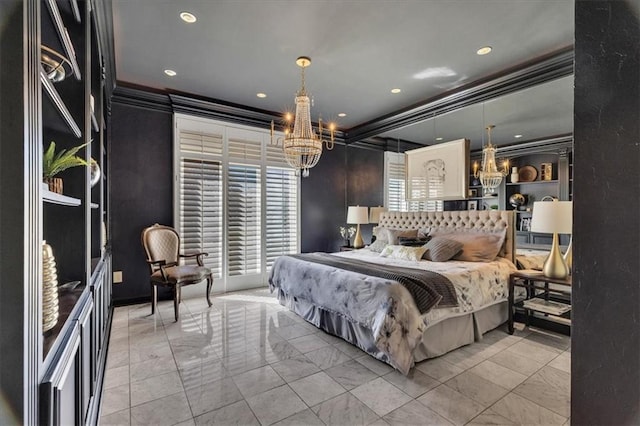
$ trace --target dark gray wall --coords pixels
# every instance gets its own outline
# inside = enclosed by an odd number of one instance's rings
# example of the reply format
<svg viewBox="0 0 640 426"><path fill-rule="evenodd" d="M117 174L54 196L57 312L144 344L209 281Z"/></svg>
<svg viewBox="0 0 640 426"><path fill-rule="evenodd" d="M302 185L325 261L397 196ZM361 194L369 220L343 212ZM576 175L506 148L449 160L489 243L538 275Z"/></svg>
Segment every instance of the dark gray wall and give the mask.
<svg viewBox="0 0 640 426"><path fill-rule="evenodd" d="M639 204L640 184L640 125L640 2L604 1L580 1L576 1L574 156L574 282L573 299L571 424L576 424L640 425L640 250Z"/></svg>
<svg viewBox="0 0 640 426"><path fill-rule="evenodd" d="M375 150L363 149L352 147L347 147L347 206L353 206L357 205L370 207L373 206L383 206L384 202L384 152ZM369 244L371 240L371 232L374 225L361 225L361 231L365 244Z"/></svg>
<svg viewBox="0 0 640 426"><path fill-rule="evenodd" d="M149 285L149 271L140 239L142 229L155 223L173 226L173 180L172 114L114 103L112 107L110 167L108 178L111 196L111 236L113 260L113 271L123 271L123 283L113 285L113 299L117 303L147 300L150 294Z"/></svg>

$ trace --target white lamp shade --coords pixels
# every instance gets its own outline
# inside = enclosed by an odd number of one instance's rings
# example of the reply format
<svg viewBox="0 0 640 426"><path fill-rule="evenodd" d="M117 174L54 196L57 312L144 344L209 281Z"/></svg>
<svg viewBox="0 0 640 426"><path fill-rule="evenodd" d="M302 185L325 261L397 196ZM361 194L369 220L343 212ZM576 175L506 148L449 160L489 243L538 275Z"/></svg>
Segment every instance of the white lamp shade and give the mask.
<svg viewBox="0 0 640 426"><path fill-rule="evenodd" d="M534 202L532 219L531 224L531 231L536 232L549 233L568 234L572 233L572 201L561 201L555 200L553 201L542 201Z"/></svg>
<svg viewBox="0 0 640 426"><path fill-rule="evenodd" d="M380 214L387 211L388 210L384 207L371 207L370 209L369 222L375 224L379 223Z"/></svg>
<svg viewBox="0 0 640 426"><path fill-rule="evenodd" d="M365 206L348 206L347 223L350 224L365 224L369 223L368 220L368 208Z"/></svg>

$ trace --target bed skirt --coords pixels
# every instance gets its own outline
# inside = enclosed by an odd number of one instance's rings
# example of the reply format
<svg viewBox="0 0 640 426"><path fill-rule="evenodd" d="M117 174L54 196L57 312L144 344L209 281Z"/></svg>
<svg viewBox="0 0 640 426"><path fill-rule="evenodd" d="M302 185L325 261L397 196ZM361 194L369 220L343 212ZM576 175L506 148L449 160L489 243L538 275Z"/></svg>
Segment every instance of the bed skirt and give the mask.
<svg viewBox="0 0 640 426"><path fill-rule="evenodd" d="M500 303L484 308L476 312L446 319L428 327L424 333L422 342L413 351L415 362L442 355L450 351L482 339L482 335L507 321L508 313L507 302ZM340 337L374 357L389 364L388 356L376 347L374 338L370 329L352 321L336 313L325 310L301 299L295 299L277 288L277 297L280 304L286 307L310 323L330 334Z"/></svg>

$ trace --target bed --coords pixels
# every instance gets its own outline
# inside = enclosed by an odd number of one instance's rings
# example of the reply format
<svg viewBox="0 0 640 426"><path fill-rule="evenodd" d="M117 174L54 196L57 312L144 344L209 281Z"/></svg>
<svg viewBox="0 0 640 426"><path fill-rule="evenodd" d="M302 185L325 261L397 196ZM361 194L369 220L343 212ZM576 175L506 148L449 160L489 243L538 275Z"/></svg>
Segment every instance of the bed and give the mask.
<svg viewBox="0 0 640 426"><path fill-rule="evenodd" d="M417 230L434 235L450 232L500 234L504 235L495 260L484 262L453 260L445 262L392 259L367 249L324 255L283 256L274 263L269 280L270 289L276 293L280 303L322 330L340 337L380 360L407 374L415 362L434 357L481 339L483 334L504 323L507 319L508 277L515 270L514 221L513 211L484 211L408 212L388 212L382 214L377 229L406 230ZM431 271L425 272L446 278L454 286L457 306L438 302L435 306L418 302L412 288L400 284L387 274L372 276L357 269L345 270L338 266L349 259L379 264L384 268L410 268ZM323 259L329 257L340 260Z"/></svg>

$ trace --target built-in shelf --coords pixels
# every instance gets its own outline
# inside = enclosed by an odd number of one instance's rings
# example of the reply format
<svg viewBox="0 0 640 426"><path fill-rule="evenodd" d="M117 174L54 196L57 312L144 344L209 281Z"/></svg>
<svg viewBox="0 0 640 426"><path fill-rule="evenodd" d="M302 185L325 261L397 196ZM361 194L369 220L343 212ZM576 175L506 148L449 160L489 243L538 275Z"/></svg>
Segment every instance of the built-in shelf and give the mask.
<svg viewBox="0 0 640 426"><path fill-rule="evenodd" d="M43 201L49 203L62 205L69 206L77 206L81 205L81 200L79 199L52 192L48 190L41 190Z"/></svg>
<svg viewBox="0 0 640 426"><path fill-rule="evenodd" d="M64 102L44 71L41 66L40 71L40 78L42 85L53 104L69 128L76 137L80 138L82 134L80 129Z"/></svg>
<svg viewBox="0 0 640 426"><path fill-rule="evenodd" d="M81 79L80 69L77 62L75 51L68 32L64 25L56 0L47 0L46 3L52 17L53 22L66 55L77 81Z"/></svg>
<svg viewBox="0 0 640 426"><path fill-rule="evenodd" d="M539 180L537 181L524 182L510 183L512 182L506 183L507 186L520 185L540 184L558 183L558 180Z"/></svg>
<svg viewBox="0 0 640 426"><path fill-rule="evenodd" d="M91 203L90 205L91 209L98 209L99 205L98 203Z"/></svg>
<svg viewBox="0 0 640 426"><path fill-rule="evenodd" d="M91 120L92 126L94 131L98 132L100 130L98 124L97 120L93 111L91 113Z"/></svg>

